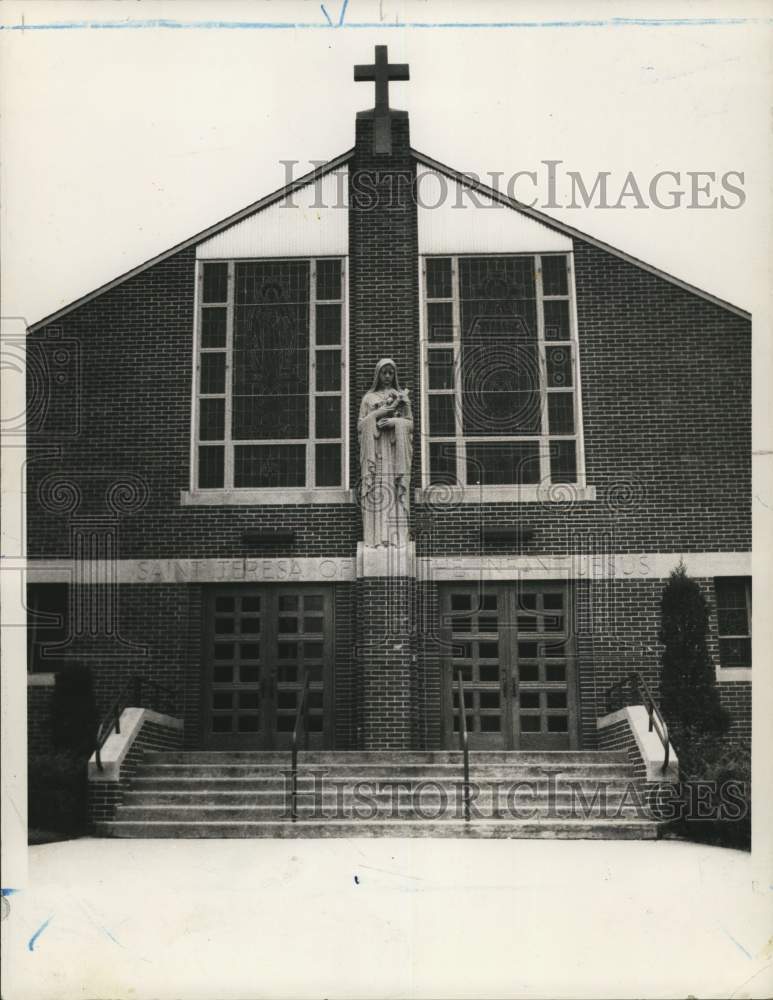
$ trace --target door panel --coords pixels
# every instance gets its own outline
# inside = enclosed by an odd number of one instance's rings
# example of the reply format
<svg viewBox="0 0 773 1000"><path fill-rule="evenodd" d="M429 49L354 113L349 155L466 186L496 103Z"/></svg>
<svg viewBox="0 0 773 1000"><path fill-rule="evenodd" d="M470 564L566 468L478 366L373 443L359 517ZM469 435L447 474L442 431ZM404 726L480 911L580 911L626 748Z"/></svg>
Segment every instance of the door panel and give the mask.
<svg viewBox="0 0 773 1000"><path fill-rule="evenodd" d="M208 745L228 747L248 742L252 745L261 745L267 740L266 694L269 681L268 663L265 654L265 603L262 593L230 590L211 594L208 608L205 657L207 683L205 689Z"/></svg>
<svg viewBox="0 0 773 1000"><path fill-rule="evenodd" d="M212 589L206 604L204 660L204 741L211 748L276 749L289 748L301 692L307 675L310 682L308 709L309 747L328 747L332 728L332 695L331 684L333 641L332 592L328 586L276 587L243 585Z"/></svg>
<svg viewBox="0 0 773 1000"><path fill-rule="evenodd" d="M504 727L502 696L502 678L500 664L500 635L501 593L487 591L483 595L471 589L460 590L444 591L443 614L446 630L447 670L454 678L446 693L446 701L451 709L448 715L454 739L458 744L459 722L458 688L456 683L457 673L461 669L465 691L465 710L470 747L480 749L502 748Z"/></svg>
<svg viewBox="0 0 773 1000"><path fill-rule="evenodd" d="M571 631L572 618L568 588L560 583L530 583L522 583L512 594L515 614L515 627L511 635L513 648L509 663L512 746L521 749L569 749L577 746L577 707L574 647Z"/></svg>
<svg viewBox="0 0 773 1000"><path fill-rule="evenodd" d="M465 688L465 709L470 746L477 749L566 749L578 746L578 710L570 590L565 583L528 582L450 586L441 593L441 620L445 651L443 697L446 744L450 749L458 746L459 718L457 671L461 669Z"/></svg>
<svg viewBox="0 0 773 1000"><path fill-rule="evenodd" d="M330 662L332 645L330 622L330 602L325 600L325 593L318 590L279 593L275 652L276 658L276 707L274 743L277 747L289 747L305 677L309 676L308 715L309 748L319 748L324 745L325 667Z"/></svg>

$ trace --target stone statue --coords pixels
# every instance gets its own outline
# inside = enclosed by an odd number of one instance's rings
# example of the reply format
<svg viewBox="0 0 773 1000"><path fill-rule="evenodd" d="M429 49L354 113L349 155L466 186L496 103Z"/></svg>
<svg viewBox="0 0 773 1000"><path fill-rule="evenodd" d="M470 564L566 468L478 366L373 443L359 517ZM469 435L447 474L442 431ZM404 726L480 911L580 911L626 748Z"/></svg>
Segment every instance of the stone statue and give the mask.
<svg viewBox="0 0 773 1000"><path fill-rule="evenodd" d="M400 387L396 366L392 359L383 358L376 366L372 387L362 398L358 422L361 480L361 502L363 521L363 540L366 547L389 546L405 547L408 543L409 498L412 457L413 418L408 392Z"/></svg>

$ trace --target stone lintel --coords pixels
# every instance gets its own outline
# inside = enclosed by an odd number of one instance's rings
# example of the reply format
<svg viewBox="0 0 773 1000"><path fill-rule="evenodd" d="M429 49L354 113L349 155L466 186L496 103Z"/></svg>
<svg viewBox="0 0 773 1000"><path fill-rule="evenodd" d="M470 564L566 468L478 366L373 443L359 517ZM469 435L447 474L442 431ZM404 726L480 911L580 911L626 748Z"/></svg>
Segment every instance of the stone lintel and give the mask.
<svg viewBox="0 0 773 1000"><path fill-rule="evenodd" d="M380 577L393 577L416 578L416 567L415 544L411 542L404 546L367 546L359 541L357 549L356 568L357 578Z"/></svg>

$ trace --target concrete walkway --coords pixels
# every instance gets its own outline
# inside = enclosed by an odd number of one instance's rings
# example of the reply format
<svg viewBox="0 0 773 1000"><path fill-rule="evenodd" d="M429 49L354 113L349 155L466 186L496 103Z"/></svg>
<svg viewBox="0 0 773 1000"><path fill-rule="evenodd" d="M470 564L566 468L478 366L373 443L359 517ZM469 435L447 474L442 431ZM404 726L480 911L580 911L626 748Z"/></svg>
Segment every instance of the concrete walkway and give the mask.
<svg viewBox="0 0 773 1000"><path fill-rule="evenodd" d="M3 921L4 1000L199 998L206 1000L300 997L700 997L769 997L773 992L773 925L770 887L752 888L749 854L674 842L357 840L341 841L130 841L85 839L29 849L29 886L9 897L10 911Z"/></svg>

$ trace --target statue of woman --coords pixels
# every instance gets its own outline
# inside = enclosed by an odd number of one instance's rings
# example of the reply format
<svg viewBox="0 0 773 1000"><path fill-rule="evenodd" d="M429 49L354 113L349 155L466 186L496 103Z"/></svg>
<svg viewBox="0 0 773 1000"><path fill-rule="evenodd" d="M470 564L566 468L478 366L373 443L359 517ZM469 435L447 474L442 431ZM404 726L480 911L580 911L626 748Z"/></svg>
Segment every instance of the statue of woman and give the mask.
<svg viewBox="0 0 773 1000"><path fill-rule="evenodd" d="M413 425L412 412L407 390L401 390L394 360L385 357L378 362L371 388L362 399L358 422L358 431L360 447L361 499L364 545L369 546L405 546L408 541L408 521Z"/></svg>

